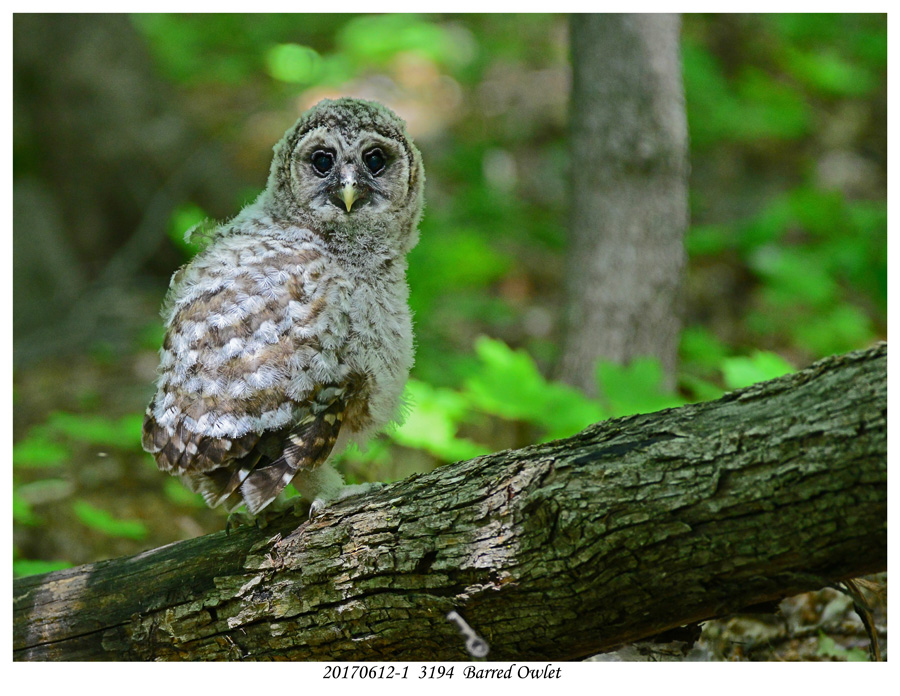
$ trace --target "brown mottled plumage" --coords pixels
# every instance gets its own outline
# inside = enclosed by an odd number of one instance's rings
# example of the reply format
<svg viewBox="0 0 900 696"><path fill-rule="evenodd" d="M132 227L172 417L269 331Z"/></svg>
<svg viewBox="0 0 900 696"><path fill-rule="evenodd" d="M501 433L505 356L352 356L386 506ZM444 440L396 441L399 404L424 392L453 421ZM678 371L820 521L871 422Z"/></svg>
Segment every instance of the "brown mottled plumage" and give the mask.
<svg viewBox="0 0 900 696"><path fill-rule="evenodd" d="M404 256L417 242L424 178L420 155L406 134L403 122L381 104L352 99L322 102L302 116L277 145L266 190L234 219L216 228L207 247L174 275L163 310L167 331L161 354L158 388L145 417L142 442L162 470L176 476L213 506L222 505L230 511L244 503L253 514L263 509L290 481L313 502L314 511L346 490L339 475L326 462L332 452L350 439L362 441L397 416L401 395L414 355Z"/></svg>

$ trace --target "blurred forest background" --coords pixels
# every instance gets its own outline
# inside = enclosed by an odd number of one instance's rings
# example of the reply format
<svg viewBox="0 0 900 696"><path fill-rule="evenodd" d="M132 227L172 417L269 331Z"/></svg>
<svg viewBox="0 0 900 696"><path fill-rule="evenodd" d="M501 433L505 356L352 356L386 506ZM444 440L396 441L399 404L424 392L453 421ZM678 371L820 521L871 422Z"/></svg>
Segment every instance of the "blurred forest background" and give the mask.
<svg viewBox="0 0 900 696"><path fill-rule="evenodd" d="M454 460L567 435L605 418L715 398L726 391L798 369L823 356L859 348L886 337L887 24L885 15L687 15L682 18L682 57L690 142L690 210L677 387L669 390L658 360L598 364L596 397L556 381L564 336L571 66L567 15L20 15L14 18L14 572L24 575L122 555L224 528L224 517L157 469L140 447L141 415L151 395L162 334L159 308L171 273L194 253L183 232L204 219L225 220L254 198L265 183L273 145L301 112L322 98L349 95L382 101L405 118L426 162L426 207L419 245L410 255L409 279L419 347L408 391L412 409L405 424L364 451L350 450L339 458L348 480L395 480Z"/></svg>

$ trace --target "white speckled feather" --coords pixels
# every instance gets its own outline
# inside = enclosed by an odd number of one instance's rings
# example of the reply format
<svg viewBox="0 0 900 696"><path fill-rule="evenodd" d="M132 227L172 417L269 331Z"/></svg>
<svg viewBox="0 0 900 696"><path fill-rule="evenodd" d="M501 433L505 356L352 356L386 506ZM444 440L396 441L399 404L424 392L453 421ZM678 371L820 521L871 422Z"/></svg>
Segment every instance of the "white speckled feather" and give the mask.
<svg viewBox="0 0 900 696"><path fill-rule="evenodd" d="M178 476L211 504L232 508L243 500L254 513L263 507L296 475L306 476L299 488L315 495L320 480L332 496L335 476L309 473L324 464L336 443L352 438L362 442L397 416L404 384L413 361L412 324L408 308L405 255L417 241L424 177L420 157L397 116L375 103L347 99L322 103L304 115L276 146L267 188L254 203L212 233L207 247L174 275L163 309L167 333L161 353L157 391L145 418L143 444L156 458L160 468ZM358 191L352 210L338 194L349 178ZM324 152L329 168L321 172L314 158Z"/></svg>

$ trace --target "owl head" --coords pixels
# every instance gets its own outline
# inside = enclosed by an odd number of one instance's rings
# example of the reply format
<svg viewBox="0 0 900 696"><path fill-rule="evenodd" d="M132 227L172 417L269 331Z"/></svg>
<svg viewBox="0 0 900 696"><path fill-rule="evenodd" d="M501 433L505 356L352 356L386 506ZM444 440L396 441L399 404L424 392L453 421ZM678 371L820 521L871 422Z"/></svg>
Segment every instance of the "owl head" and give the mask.
<svg viewBox="0 0 900 696"><path fill-rule="evenodd" d="M273 215L311 229L343 253L378 253L382 250L405 253L417 242L417 226L422 213L424 176L421 155L406 132L404 121L382 104L358 99L342 98L335 100L323 100L301 116L276 145L267 188L267 206Z"/></svg>

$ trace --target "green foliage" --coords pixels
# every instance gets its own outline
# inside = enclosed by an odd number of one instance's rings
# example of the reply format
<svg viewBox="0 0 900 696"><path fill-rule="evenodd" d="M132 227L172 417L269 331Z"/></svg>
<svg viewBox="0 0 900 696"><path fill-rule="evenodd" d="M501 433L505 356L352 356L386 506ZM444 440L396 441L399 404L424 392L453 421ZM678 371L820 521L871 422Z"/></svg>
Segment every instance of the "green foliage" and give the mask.
<svg viewBox="0 0 900 696"><path fill-rule="evenodd" d="M278 44L269 48L265 55L267 71L274 79L289 83L304 84L310 84L316 82L322 72L322 58L313 48L296 44Z"/></svg>
<svg viewBox="0 0 900 696"><path fill-rule="evenodd" d="M13 463L15 468L44 467L57 467L63 465L72 455L72 443L81 443L95 446L116 448L127 451L139 451L143 414L130 414L118 419L61 412L57 411L50 414L46 422L32 428L26 436L13 446Z"/></svg>
<svg viewBox="0 0 900 696"><path fill-rule="evenodd" d="M602 360L597 367L597 379L600 392L609 409L610 413L616 417L638 413L645 413L683 405L685 401L673 394L666 393L661 386L664 376L658 358L639 358L624 366Z"/></svg>
<svg viewBox="0 0 900 696"><path fill-rule="evenodd" d="M78 519L86 526L107 536L125 538L136 540L144 539L148 535L148 531L144 523L138 520L124 520L115 518L107 511L96 507L84 500L80 499L72 503L73 510Z"/></svg>
<svg viewBox="0 0 900 696"><path fill-rule="evenodd" d="M738 225L736 231L722 225L693 228L688 237L687 248L695 258L733 252L741 257L760 283L754 292L756 306L746 314L747 328L759 337L776 336L793 344L817 357L847 351L874 341L878 329L860 302L876 303L887 308L886 204L882 202L849 201L837 193L799 187L772 200L756 214Z"/></svg>
<svg viewBox="0 0 900 696"><path fill-rule="evenodd" d="M47 561L41 560L13 559L13 575L16 577L22 577L52 572L72 567L72 563L63 560Z"/></svg>
<svg viewBox="0 0 900 696"><path fill-rule="evenodd" d="M19 491L15 489L13 491L13 521L16 523L31 526L35 526L39 524L40 520L33 511L31 505L27 499L21 495Z"/></svg>
<svg viewBox="0 0 900 696"><path fill-rule="evenodd" d="M525 351L511 349L503 342L481 336L474 345L479 361L474 371L465 381L464 394L472 406L485 413L511 420L520 420L534 424L545 430L549 439L565 437L605 417L604 410L575 389L566 385L546 380L541 374L532 358Z"/></svg>
<svg viewBox="0 0 900 696"><path fill-rule="evenodd" d="M55 467L64 464L69 458L71 453L68 447L60 443L55 442L48 437L48 431L44 429L34 429L27 437L21 440L13 446L13 467Z"/></svg>
<svg viewBox="0 0 900 696"><path fill-rule="evenodd" d="M178 479L171 477L166 477L163 481L163 491L166 497L174 504L203 508L207 507L201 494L190 492Z"/></svg>
<svg viewBox="0 0 900 696"><path fill-rule="evenodd" d="M440 461L463 459L515 443L564 437L602 419L720 397L723 392L793 370L781 353L799 366L827 354L857 348L885 334L887 299L887 206L875 183L859 193L828 190L818 172L827 151L848 152L879 168L887 59L886 21L883 15L684 15L682 52L693 172L686 315L693 323L683 330L676 394L661 389L661 367L653 360L597 365L597 399L549 379L561 345L569 161L565 89L559 102L550 92L569 71L565 18L557 15L314 15L149 14L132 17L160 73L181 91L200 127L230 150L259 184L270 139L312 96L375 92L404 107L426 160L428 205L419 243L410 256L409 278L418 345L417 363L406 393L411 412L403 425L364 452L351 447L343 457L350 479L402 475ZM63 495L61 468L108 447L130 455L139 452L141 415L119 420L101 416L110 394L99 388L33 427L13 446L15 524L40 526L43 501ZM175 209L165 228L172 246L186 260L202 248L208 214L188 201ZM171 477L160 477L166 499L180 505L206 506ZM124 363L120 347L98 343L99 368L110 371ZM155 320L147 325L134 347L155 351L162 342L162 326ZM544 333L527 328L525 319L535 308L555 318ZM78 508L97 526L122 522ZM235 211L253 196L235 202Z"/></svg>
<svg viewBox="0 0 900 696"><path fill-rule="evenodd" d="M468 404L464 397L449 389L437 388L416 380L410 380L406 388L405 399L412 407L403 424L391 434L392 439L399 444L409 447L423 449L439 459L446 461L453 461L475 457L489 452L490 448L457 436L457 426L465 418Z"/></svg>
<svg viewBox="0 0 900 696"><path fill-rule="evenodd" d="M867 652L859 648L854 648L848 649L836 643L831 637L827 636L824 632L819 632L817 655L827 657L832 657L842 661L855 662L869 661L869 656Z"/></svg>
<svg viewBox="0 0 900 696"><path fill-rule="evenodd" d="M749 142L761 139L785 140L804 136L810 128L811 114L801 96L774 77L749 67L733 79L727 79L723 68L709 48L685 36L682 47L686 98L692 146L698 148L710 147L721 141Z"/></svg>
<svg viewBox="0 0 900 696"><path fill-rule="evenodd" d="M828 355L846 352L872 342L876 337L871 320L862 309L846 302L836 306L827 308L809 318L804 322L799 321L788 330L790 334L797 344L807 349L815 355ZM755 315L748 318L748 322L756 319Z"/></svg>
<svg viewBox="0 0 900 696"><path fill-rule="evenodd" d="M185 259L191 259L202 247L200 237L203 232L216 225L208 221L208 216L202 208L190 202L185 202L178 206L172 213L167 232L169 238L173 245L181 252Z"/></svg>
<svg viewBox="0 0 900 696"><path fill-rule="evenodd" d="M143 14L131 17L136 27L148 40L149 46L164 73L177 82L188 85L207 83L237 86L257 78L264 73L274 80L289 85L339 85L359 75L387 66L398 56L415 56L450 69L461 69L472 59L474 47L468 35L412 14L389 14L352 17L337 15L238 15L209 14L193 16L156 14Z"/></svg>
<svg viewBox="0 0 900 696"><path fill-rule="evenodd" d="M794 368L788 362L778 355L770 352L756 350L748 357L738 356L724 359L722 369L725 385L730 389L738 389L759 382L775 378L793 372Z"/></svg>
<svg viewBox="0 0 900 696"><path fill-rule="evenodd" d="M48 431L59 434L73 440L97 446L111 447L125 450L140 451L140 443L143 414L130 414L118 419L111 419L101 416L92 416L53 411L45 425Z"/></svg>
<svg viewBox="0 0 900 696"><path fill-rule="evenodd" d="M741 206L739 192L730 193L738 213L733 220L703 219L703 196L693 195L701 210L686 240L693 263L726 263L751 277L749 308L739 320L739 340L746 345L771 345L811 359L864 346L884 334L887 299L887 205L875 181L864 195L825 189L819 170L828 151L857 152L863 161L877 162L879 144L868 129L881 120L886 90L887 40L885 15L835 14L776 14L706 18L685 16L684 71L693 160L703 163L706 153L730 163L719 169L749 193ZM771 182L761 182L749 173L735 176L734 162L751 170L769 168Z"/></svg>

